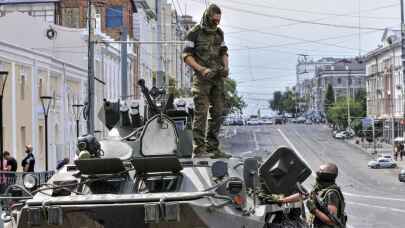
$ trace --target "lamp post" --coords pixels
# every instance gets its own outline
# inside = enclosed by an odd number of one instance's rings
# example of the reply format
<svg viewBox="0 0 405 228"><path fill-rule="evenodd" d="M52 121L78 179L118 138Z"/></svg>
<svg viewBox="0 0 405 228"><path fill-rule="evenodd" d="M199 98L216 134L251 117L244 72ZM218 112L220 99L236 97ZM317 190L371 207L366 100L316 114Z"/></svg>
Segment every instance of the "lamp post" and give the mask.
<svg viewBox="0 0 405 228"><path fill-rule="evenodd" d="M43 109L44 116L45 122L45 166L47 172L48 170L48 118L49 110L52 99L52 97L50 96L42 96L40 97Z"/></svg>
<svg viewBox="0 0 405 228"><path fill-rule="evenodd" d="M82 104L74 104L72 105L75 118L76 122L76 131L77 139L80 135L79 125L80 119L81 109L82 109L84 105Z"/></svg>
<svg viewBox="0 0 405 228"><path fill-rule="evenodd" d="M0 71L0 171L4 170L3 169L3 96L4 90L8 75L8 71Z"/></svg>

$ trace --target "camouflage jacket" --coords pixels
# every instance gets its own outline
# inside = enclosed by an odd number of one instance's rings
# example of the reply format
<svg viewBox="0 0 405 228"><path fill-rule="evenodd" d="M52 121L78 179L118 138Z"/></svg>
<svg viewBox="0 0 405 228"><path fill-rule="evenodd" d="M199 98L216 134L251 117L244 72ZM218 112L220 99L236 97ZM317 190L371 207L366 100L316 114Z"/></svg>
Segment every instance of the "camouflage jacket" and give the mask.
<svg viewBox="0 0 405 228"><path fill-rule="evenodd" d="M223 31L219 28L214 32L208 32L203 29L199 23L189 31L186 36L186 43L183 52L183 59L189 56L193 56L199 64L205 67L209 68L213 70L217 70L223 68L223 62L222 57L227 54L228 49L225 44Z"/></svg>

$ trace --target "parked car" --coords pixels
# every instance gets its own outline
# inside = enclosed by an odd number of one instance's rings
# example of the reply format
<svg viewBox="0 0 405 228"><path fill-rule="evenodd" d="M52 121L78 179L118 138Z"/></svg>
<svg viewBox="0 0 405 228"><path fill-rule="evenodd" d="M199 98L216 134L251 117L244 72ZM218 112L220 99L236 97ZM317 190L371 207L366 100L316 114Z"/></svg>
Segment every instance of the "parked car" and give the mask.
<svg viewBox="0 0 405 228"><path fill-rule="evenodd" d="M346 139L351 138L355 135L353 134L355 133L348 131L344 130L346 131L334 131L333 136L335 137L333 138L340 139Z"/></svg>
<svg viewBox="0 0 405 228"><path fill-rule="evenodd" d="M400 182L405 182L405 169L401 169L399 174L398 177Z"/></svg>
<svg viewBox="0 0 405 228"><path fill-rule="evenodd" d="M274 119L274 123L275 125L280 124L281 126L284 122L282 117L275 117Z"/></svg>
<svg viewBox="0 0 405 228"><path fill-rule="evenodd" d="M305 117L301 116L296 119L296 123L305 123L306 119Z"/></svg>
<svg viewBox="0 0 405 228"><path fill-rule="evenodd" d="M273 120L271 119L264 119L263 122L263 124L269 125L273 124Z"/></svg>
<svg viewBox="0 0 405 228"><path fill-rule="evenodd" d="M393 159L388 158L384 158L380 157L375 160L373 160L368 163L368 167L371 168L393 168L397 167L397 166Z"/></svg>
<svg viewBox="0 0 405 228"><path fill-rule="evenodd" d="M247 125L257 125L260 123L255 119L251 119L247 121Z"/></svg>

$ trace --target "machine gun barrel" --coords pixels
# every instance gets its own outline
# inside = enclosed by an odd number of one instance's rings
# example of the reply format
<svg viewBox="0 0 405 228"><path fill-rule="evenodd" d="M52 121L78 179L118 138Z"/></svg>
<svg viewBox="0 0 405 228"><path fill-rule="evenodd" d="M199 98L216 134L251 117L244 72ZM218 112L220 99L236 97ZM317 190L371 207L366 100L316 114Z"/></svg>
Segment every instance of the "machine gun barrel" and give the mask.
<svg viewBox="0 0 405 228"><path fill-rule="evenodd" d="M147 102L150 107L151 111L155 114L159 113L159 110L155 103L153 102L148 89L145 85L145 81L142 79L141 78L138 82L138 84L141 88L141 90L143 94L146 99Z"/></svg>

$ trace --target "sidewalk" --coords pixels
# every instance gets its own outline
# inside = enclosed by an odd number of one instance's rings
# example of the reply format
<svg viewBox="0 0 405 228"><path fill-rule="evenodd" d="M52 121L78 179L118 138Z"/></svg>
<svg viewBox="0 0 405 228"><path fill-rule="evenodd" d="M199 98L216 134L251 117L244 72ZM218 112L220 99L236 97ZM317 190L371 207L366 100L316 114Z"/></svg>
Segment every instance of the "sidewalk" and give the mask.
<svg viewBox="0 0 405 228"><path fill-rule="evenodd" d="M393 154L393 149L392 145L385 143L380 143L376 144L376 148L374 148L374 144L373 143L369 143L365 141L364 143L361 142L361 138L357 137L353 137L355 138L345 140L345 142L349 144L363 152L368 154L371 158L375 158L377 155L384 154ZM402 162L398 156L399 161L395 161L399 168L401 168L405 169L405 156L404 156ZM355 144L358 139L359 144ZM377 154L375 152L376 150Z"/></svg>

